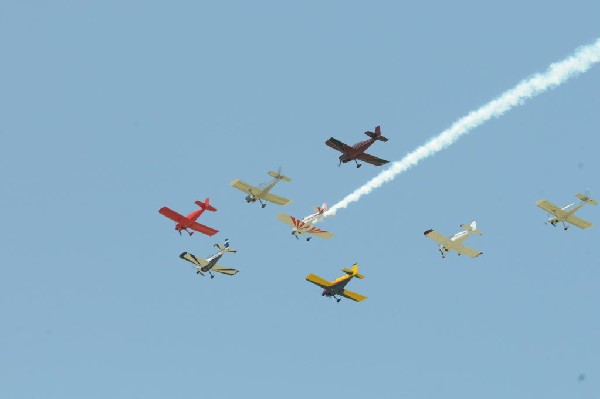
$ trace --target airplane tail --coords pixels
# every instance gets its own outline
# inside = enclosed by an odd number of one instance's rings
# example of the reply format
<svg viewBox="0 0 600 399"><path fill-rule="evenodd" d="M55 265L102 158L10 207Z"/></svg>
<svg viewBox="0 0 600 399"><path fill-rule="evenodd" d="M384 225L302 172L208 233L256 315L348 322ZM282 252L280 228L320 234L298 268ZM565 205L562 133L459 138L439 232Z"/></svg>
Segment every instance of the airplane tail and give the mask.
<svg viewBox="0 0 600 399"><path fill-rule="evenodd" d="M384 141L384 142L388 141L388 137L387 139L386 137L381 135L380 125L375 127L375 132L371 132L369 131L365 132L366 135L377 140Z"/></svg>
<svg viewBox="0 0 600 399"><path fill-rule="evenodd" d="M328 210L328 206L327 203L323 203L321 207L315 206L316 207L312 208L320 214L322 214L324 213Z"/></svg>
<svg viewBox="0 0 600 399"><path fill-rule="evenodd" d="M237 251L229 246L229 240L227 239L225 239L224 245L218 244L213 245L220 250L224 250L224 252L227 252L236 253Z"/></svg>
<svg viewBox="0 0 600 399"><path fill-rule="evenodd" d="M599 203L595 200L594 200L588 196L583 194L579 194L581 193L575 195L583 202L585 202L593 205L597 205Z"/></svg>
<svg viewBox="0 0 600 399"><path fill-rule="evenodd" d="M280 173L281 171L276 172L272 171L269 171L268 174L269 175L274 178L286 181L286 182L290 182L291 180L292 179Z"/></svg>
<svg viewBox="0 0 600 399"><path fill-rule="evenodd" d="M210 206L210 201L208 197L207 197L204 202L199 201L195 201L195 204L199 206L201 209L210 211L215 212L218 210L211 205Z"/></svg>
<svg viewBox="0 0 600 399"><path fill-rule="evenodd" d="M352 276L356 277L360 279L364 278L364 276L362 274L358 273L358 264L355 263L352 267L352 269L348 269L346 268L342 269L342 271L351 276Z"/></svg>
<svg viewBox="0 0 600 399"><path fill-rule="evenodd" d="M482 235L482 232L479 230L477 230L477 226L476 221L472 221L470 225L462 224L461 223L461 227L470 232L473 234Z"/></svg>

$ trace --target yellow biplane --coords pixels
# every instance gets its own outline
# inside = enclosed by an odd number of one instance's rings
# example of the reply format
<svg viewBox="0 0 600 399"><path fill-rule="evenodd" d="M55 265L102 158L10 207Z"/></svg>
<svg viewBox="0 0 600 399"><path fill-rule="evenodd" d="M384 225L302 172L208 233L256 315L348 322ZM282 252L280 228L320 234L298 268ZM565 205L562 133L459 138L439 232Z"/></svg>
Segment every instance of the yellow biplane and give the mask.
<svg viewBox="0 0 600 399"><path fill-rule="evenodd" d="M368 297L343 289L354 276L360 279L364 278L364 275L358 273L358 265L354 264L351 269L345 268L341 270L347 274L338 278L331 282L329 282L322 278L313 274L306 275L306 280L323 288L322 296L331 297L335 298L338 303L342 299L335 296L340 295L355 301L358 302L362 301Z"/></svg>

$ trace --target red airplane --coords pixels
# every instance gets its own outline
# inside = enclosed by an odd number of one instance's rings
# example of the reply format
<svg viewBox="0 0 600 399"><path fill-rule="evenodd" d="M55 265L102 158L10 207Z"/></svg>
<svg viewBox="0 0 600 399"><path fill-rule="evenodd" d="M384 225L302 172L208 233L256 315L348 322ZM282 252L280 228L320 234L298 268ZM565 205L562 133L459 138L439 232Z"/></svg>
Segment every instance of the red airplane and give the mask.
<svg viewBox="0 0 600 399"><path fill-rule="evenodd" d="M365 134L372 138L358 143L353 146L349 146L342 142L332 137L324 143L334 149L343 153L339 158L340 162L338 166L342 163L346 163L352 160L356 162L358 168L362 165L356 160L358 159L376 166L380 166L389 162L389 161L381 159L365 153L366 150L377 140L386 142L388 139L381 135L380 126L376 126L375 132L366 131Z"/></svg>
<svg viewBox="0 0 600 399"><path fill-rule="evenodd" d="M194 233L187 230L191 229L209 236L216 234L219 231L211 228L196 222L196 221L205 210L214 212L218 210L209 204L209 198L205 198L205 202L195 201L195 203L201 208L192 212L186 216L184 216L166 207L162 207L159 211L159 213L176 222L175 228L181 235L181 231L185 230L190 236Z"/></svg>

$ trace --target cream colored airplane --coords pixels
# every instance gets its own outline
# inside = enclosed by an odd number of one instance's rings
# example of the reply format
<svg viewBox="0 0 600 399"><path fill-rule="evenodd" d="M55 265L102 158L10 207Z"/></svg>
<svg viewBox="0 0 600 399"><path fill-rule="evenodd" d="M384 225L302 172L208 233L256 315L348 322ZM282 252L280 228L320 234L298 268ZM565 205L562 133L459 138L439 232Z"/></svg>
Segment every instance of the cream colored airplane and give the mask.
<svg viewBox="0 0 600 399"><path fill-rule="evenodd" d="M562 223L564 230L567 230L569 226L566 225L565 222L576 226L582 229L586 229L592 226L592 223L574 216L575 212L580 209L583 205L588 204L597 205L598 202L583 194L575 194L581 200L580 203L573 203L561 208L558 207L545 199L540 200L536 202L536 205L554 216L547 220L554 226L559 223Z"/></svg>
<svg viewBox="0 0 600 399"><path fill-rule="evenodd" d="M474 221L469 225L461 224L461 227L466 230L457 233L449 238L431 229L424 232L424 235L440 244L439 250L443 258L445 257L445 253L451 250L455 250L459 255L464 254L473 258L483 254L481 252L463 245L461 244L472 234L482 235L481 231L477 229L476 221Z"/></svg>
<svg viewBox="0 0 600 399"><path fill-rule="evenodd" d="M306 280L323 288L322 296L331 297L335 298L338 303L342 299L335 296L340 295L355 301L358 302L362 301L368 297L344 289L348 282L354 277L361 279L365 277L363 275L358 273L358 265L354 264L351 269L345 268L341 270L346 273L344 276L340 277L333 281L329 282L320 277L313 274L306 275Z"/></svg>
<svg viewBox="0 0 600 399"><path fill-rule="evenodd" d="M261 204L262 209L267 205L262 200L268 201L278 205L285 205L290 204L291 200L271 194L270 191L281 179L289 183L291 179L281 174L281 169L277 172L269 171L268 174L275 179L272 182L265 186L263 185L256 187L248 184L239 179L233 180L230 185L238 189L239 190L248 194L245 198L247 203L255 202L258 200Z"/></svg>

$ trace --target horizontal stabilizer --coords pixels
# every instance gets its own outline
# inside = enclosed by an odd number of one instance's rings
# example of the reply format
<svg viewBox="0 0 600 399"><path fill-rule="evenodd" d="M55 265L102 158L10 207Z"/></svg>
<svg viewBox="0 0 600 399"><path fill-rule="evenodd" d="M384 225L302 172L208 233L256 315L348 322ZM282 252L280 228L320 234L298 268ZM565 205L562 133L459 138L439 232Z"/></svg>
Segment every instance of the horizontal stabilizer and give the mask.
<svg viewBox="0 0 600 399"><path fill-rule="evenodd" d="M583 194L576 194L577 197L582 201L593 205L597 205L598 203L598 202Z"/></svg>
<svg viewBox="0 0 600 399"><path fill-rule="evenodd" d="M195 201L196 206L197 205L204 210L215 212L218 210L211 205L210 206L210 201L208 197L207 199L206 197L205 202L197 201Z"/></svg>
<svg viewBox="0 0 600 399"><path fill-rule="evenodd" d="M352 269L345 268L341 270L349 275L354 276L360 279L364 278L364 276L358 273L358 265L356 262L352 267Z"/></svg>
<svg viewBox="0 0 600 399"><path fill-rule="evenodd" d="M235 249L219 244L215 244L215 247L219 249L220 250L224 250L224 252L236 253L237 251Z"/></svg>
<svg viewBox="0 0 600 399"><path fill-rule="evenodd" d="M287 182L290 182L291 180L292 179L288 177L281 174L277 172L271 171L270 172L269 170L268 175L277 179L283 180Z"/></svg>
<svg viewBox="0 0 600 399"><path fill-rule="evenodd" d="M356 277L360 279L363 279L364 277L363 275L354 271L350 269L345 268L341 270L349 275Z"/></svg>
<svg viewBox="0 0 600 399"><path fill-rule="evenodd" d="M374 138L377 140L384 141L384 142L388 141L388 137L387 139L386 137L381 135L381 133L380 126L376 126L375 131L375 132L368 131L364 133L372 138Z"/></svg>

